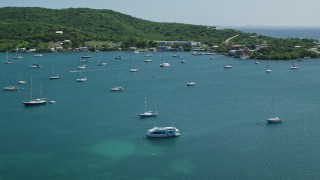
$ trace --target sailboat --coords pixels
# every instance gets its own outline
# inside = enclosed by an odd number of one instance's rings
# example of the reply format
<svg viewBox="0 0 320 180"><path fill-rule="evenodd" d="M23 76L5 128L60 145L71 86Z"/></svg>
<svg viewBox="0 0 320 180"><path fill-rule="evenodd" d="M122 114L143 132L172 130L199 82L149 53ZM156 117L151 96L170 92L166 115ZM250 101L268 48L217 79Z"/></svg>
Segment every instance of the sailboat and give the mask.
<svg viewBox="0 0 320 180"><path fill-rule="evenodd" d="M298 67L297 63L291 63L290 69L293 70L298 69Z"/></svg>
<svg viewBox="0 0 320 180"><path fill-rule="evenodd" d="M121 51L122 53L121 48L119 48L120 55L117 56L113 59L120 59L118 60L126 59L120 54L122 54Z"/></svg>
<svg viewBox="0 0 320 180"><path fill-rule="evenodd" d="M43 98L42 95L42 89L40 85L40 98L34 99L33 100L32 93L32 77L31 75L31 79L30 94L30 100L28 101L23 102L24 105L27 106L32 106L45 105L46 103L46 98Z"/></svg>
<svg viewBox="0 0 320 180"><path fill-rule="evenodd" d="M272 70L269 66L269 62L268 60L267 66L266 73L271 73Z"/></svg>
<svg viewBox="0 0 320 180"><path fill-rule="evenodd" d="M82 69L85 69L86 67L86 66L84 63L82 66L81 61L81 57L79 61L79 66L77 67L79 71L78 72L78 76L76 80L78 82L83 82L87 81L87 78L82 76Z"/></svg>
<svg viewBox="0 0 320 180"><path fill-rule="evenodd" d="M102 60L102 51L100 54L100 58L101 60L98 64L98 66L103 66L107 65L107 60L103 61Z"/></svg>
<svg viewBox="0 0 320 180"><path fill-rule="evenodd" d="M78 82L83 82L87 81L87 78L83 76L82 75L81 70L80 68L78 76L76 80Z"/></svg>
<svg viewBox="0 0 320 180"><path fill-rule="evenodd" d="M152 62L152 59L145 59L144 62Z"/></svg>
<svg viewBox="0 0 320 180"><path fill-rule="evenodd" d="M155 107L154 111L147 111L147 99L145 94L145 97L144 106L145 104L144 108L144 112L140 113L139 116L143 118L144 117L153 117L157 115L158 114L156 110L156 105L155 103Z"/></svg>
<svg viewBox="0 0 320 180"><path fill-rule="evenodd" d="M53 80L62 78L63 77L58 74L54 74L53 70L53 66L52 64L52 68L51 75L49 77L50 80Z"/></svg>
<svg viewBox="0 0 320 180"><path fill-rule="evenodd" d="M4 91L15 91L19 89L19 87L17 86L10 85L5 87L4 86Z"/></svg>
<svg viewBox="0 0 320 180"><path fill-rule="evenodd" d="M168 62L164 62L165 60L165 51L163 54L162 64L161 62L160 67L170 67L170 64Z"/></svg>
<svg viewBox="0 0 320 180"><path fill-rule="evenodd" d="M191 81L186 84L188 86L195 86L196 84L196 82Z"/></svg>
<svg viewBox="0 0 320 180"><path fill-rule="evenodd" d="M26 80L23 80L21 77L21 71L20 73L20 77L18 81L16 82L19 84L26 84Z"/></svg>
<svg viewBox="0 0 320 180"><path fill-rule="evenodd" d="M133 66L134 56L131 62L131 67L129 71L130 72L138 72L138 69L134 67Z"/></svg>
<svg viewBox="0 0 320 180"><path fill-rule="evenodd" d="M143 57L147 58L143 61L148 63L151 62L152 62L152 57L153 55L152 54L148 54L143 56Z"/></svg>
<svg viewBox="0 0 320 180"><path fill-rule="evenodd" d="M183 57L182 55L181 58L180 63L185 63L186 62Z"/></svg>
<svg viewBox="0 0 320 180"><path fill-rule="evenodd" d="M232 65L230 64L226 64L224 67L224 69L231 69L232 67Z"/></svg>
<svg viewBox="0 0 320 180"><path fill-rule="evenodd" d="M17 86L16 86L9 84L11 85L7 85L9 86L4 87L4 91L16 91L20 88ZM7 76L9 77L9 75ZM7 78L9 79L11 78Z"/></svg>
<svg viewBox="0 0 320 180"><path fill-rule="evenodd" d="M270 67L267 67L266 73L271 73L271 71L272 71Z"/></svg>
<svg viewBox="0 0 320 180"><path fill-rule="evenodd" d="M278 117L273 115L273 117L271 117L267 118L267 122L270 123L276 123L281 122L281 119ZM274 114L274 99L273 97L272 108L272 114Z"/></svg>
<svg viewBox="0 0 320 180"><path fill-rule="evenodd" d="M34 57L42 57L44 55L40 53L36 53L38 54L34 54Z"/></svg>
<svg viewBox="0 0 320 180"><path fill-rule="evenodd" d="M112 88L111 87L111 91L115 92L119 91L123 91L124 89L124 87L122 86L117 85L115 86ZM117 82L116 73L115 75L115 82Z"/></svg>
<svg viewBox="0 0 320 180"><path fill-rule="evenodd" d="M21 52L18 56L18 51L17 49L16 54L13 58L14 59L22 59L23 57L22 55L21 57Z"/></svg>
<svg viewBox="0 0 320 180"><path fill-rule="evenodd" d="M6 53L7 55L6 59L5 64L12 64L14 62L10 60L9 59L8 54L8 50Z"/></svg>

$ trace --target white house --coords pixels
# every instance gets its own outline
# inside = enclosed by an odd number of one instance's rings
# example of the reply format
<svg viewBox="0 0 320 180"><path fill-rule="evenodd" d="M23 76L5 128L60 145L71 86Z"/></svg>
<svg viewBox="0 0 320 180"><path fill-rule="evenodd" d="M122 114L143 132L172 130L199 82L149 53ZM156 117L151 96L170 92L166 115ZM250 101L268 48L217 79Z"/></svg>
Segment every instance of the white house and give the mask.
<svg viewBox="0 0 320 180"><path fill-rule="evenodd" d="M57 31L54 33L62 35L63 33L63 31Z"/></svg>

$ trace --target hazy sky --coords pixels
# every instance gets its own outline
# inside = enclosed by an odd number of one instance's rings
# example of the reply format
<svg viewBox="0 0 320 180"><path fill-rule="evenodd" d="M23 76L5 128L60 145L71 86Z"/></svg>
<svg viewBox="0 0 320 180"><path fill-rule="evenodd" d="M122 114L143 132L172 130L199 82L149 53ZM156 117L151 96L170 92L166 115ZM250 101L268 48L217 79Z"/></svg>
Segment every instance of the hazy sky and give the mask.
<svg viewBox="0 0 320 180"><path fill-rule="evenodd" d="M253 25L274 26L320 26L320 18L317 17L320 5L320 0L238 0L0 0L0 7L11 6L43 7L57 9L73 7L85 7L97 9L109 9L143 19L158 22L173 22L206 25L231 26Z"/></svg>

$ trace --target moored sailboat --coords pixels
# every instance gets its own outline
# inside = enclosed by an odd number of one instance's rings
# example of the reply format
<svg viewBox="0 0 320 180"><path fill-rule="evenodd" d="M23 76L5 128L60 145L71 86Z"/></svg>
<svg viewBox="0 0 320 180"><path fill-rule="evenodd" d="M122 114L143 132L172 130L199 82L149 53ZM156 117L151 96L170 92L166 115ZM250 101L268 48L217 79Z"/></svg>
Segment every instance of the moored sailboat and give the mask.
<svg viewBox="0 0 320 180"><path fill-rule="evenodd" d="M154 111L147 111L147 99L145 94L144 108L144 112L143 112L138 115L143 118L146 117L153 117L157 116L158 112L157 114L156 108L156 104L155 103L155 107Z"/></svg>
<svg viewBox="0 0 320 180"><path fill-rule="evenodd" d="M63 78L63 77L58 74L55 74L53 70L53 66L52 64L52 68L51 75L49 77L50 80L53 80Z"/></svg>
<svg viewBox="0 0 320 180"><path fill-rule="evenodd" d="M115 86L112 88L111 87L111 91L116 92L123 91L124 90L124 86L117 85ZM115 73L115 84L117 81L117 77Z"/></svg>
<svg viewBox="0 0 320 180"><path fill-rule="evenodd" d="M30 83L31 81L30 85L31 83L30 90L30 100L28 101L23 102L24 105L27 106L32 106L45 105L46 103L46 98L43 98L42 95L42 89L40 85L40 98L34 99L33 100L32 93L32 78L31 76L31 80Z"/></svg>
<svg viewBox="0 0 320 180"><path fill-rule="evenodd" d="M274 115L274 101L275 101L273 97L272 107L272 111L273 117L271 117L267 118L267 122L270 123L277 123L281 122L281 119L277 116Z"/></svg>

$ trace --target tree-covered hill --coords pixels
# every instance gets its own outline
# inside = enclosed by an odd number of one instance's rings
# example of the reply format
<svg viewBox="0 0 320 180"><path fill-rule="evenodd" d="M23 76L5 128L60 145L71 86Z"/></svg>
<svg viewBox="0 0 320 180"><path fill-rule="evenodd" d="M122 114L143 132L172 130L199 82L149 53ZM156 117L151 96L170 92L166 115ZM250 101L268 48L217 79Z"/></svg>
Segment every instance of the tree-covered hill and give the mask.
<svg viewBox="0 0 320 180"><path fill-rule="evenodd" d="M305 39L282 39L263 36L252 33L246 33L230 29L217 29L214 27L176 23L161 23L153 22L137 18L110 10L103 10L83 8L55 9L49 9L33 7L5 7L0 9L0 51L11 50L22 47L29 49L34 48L41 51L47 51L54 43L58 44L65 40L70 40L71 44L66 44L67 48L76 48L82 46L87 46L89 42L100 43L102 49L111 50L120 47L126 47L135 46L140 48L155 47L158 45L155 41L197 41L201 42L202 46L209 49L214 45L220 46L216 51L223 53L228 53L232 45L239 44L245 49L250 58L267 59L293 59L306 56L315 57L319 55L309 49L316 46L315 40ZM238 36L226 43L225 40L234 36ZM63 34L57 34L56 31L63 31Z"/></svg>
<svg viewBox="0 0 320 180"><path fill-rule="evenodd" d="M210 44L220 42L233 35L240 32L233 30L217 30L213 27L172 23L157 23L136 18L110 10L101 10L81 8L60 9L28 8L6 7L0 9L0 37L1 41L14 42L14 46L18 42L24 41L31 42L49 42L67 39L72 40L74 48L86 41L113 41L118 42L123 41L127 41L133 38L138 38L138 41L167 40L172 40L199 41ZM62 36L54 33L59 30L64 32Z"/></svg>

